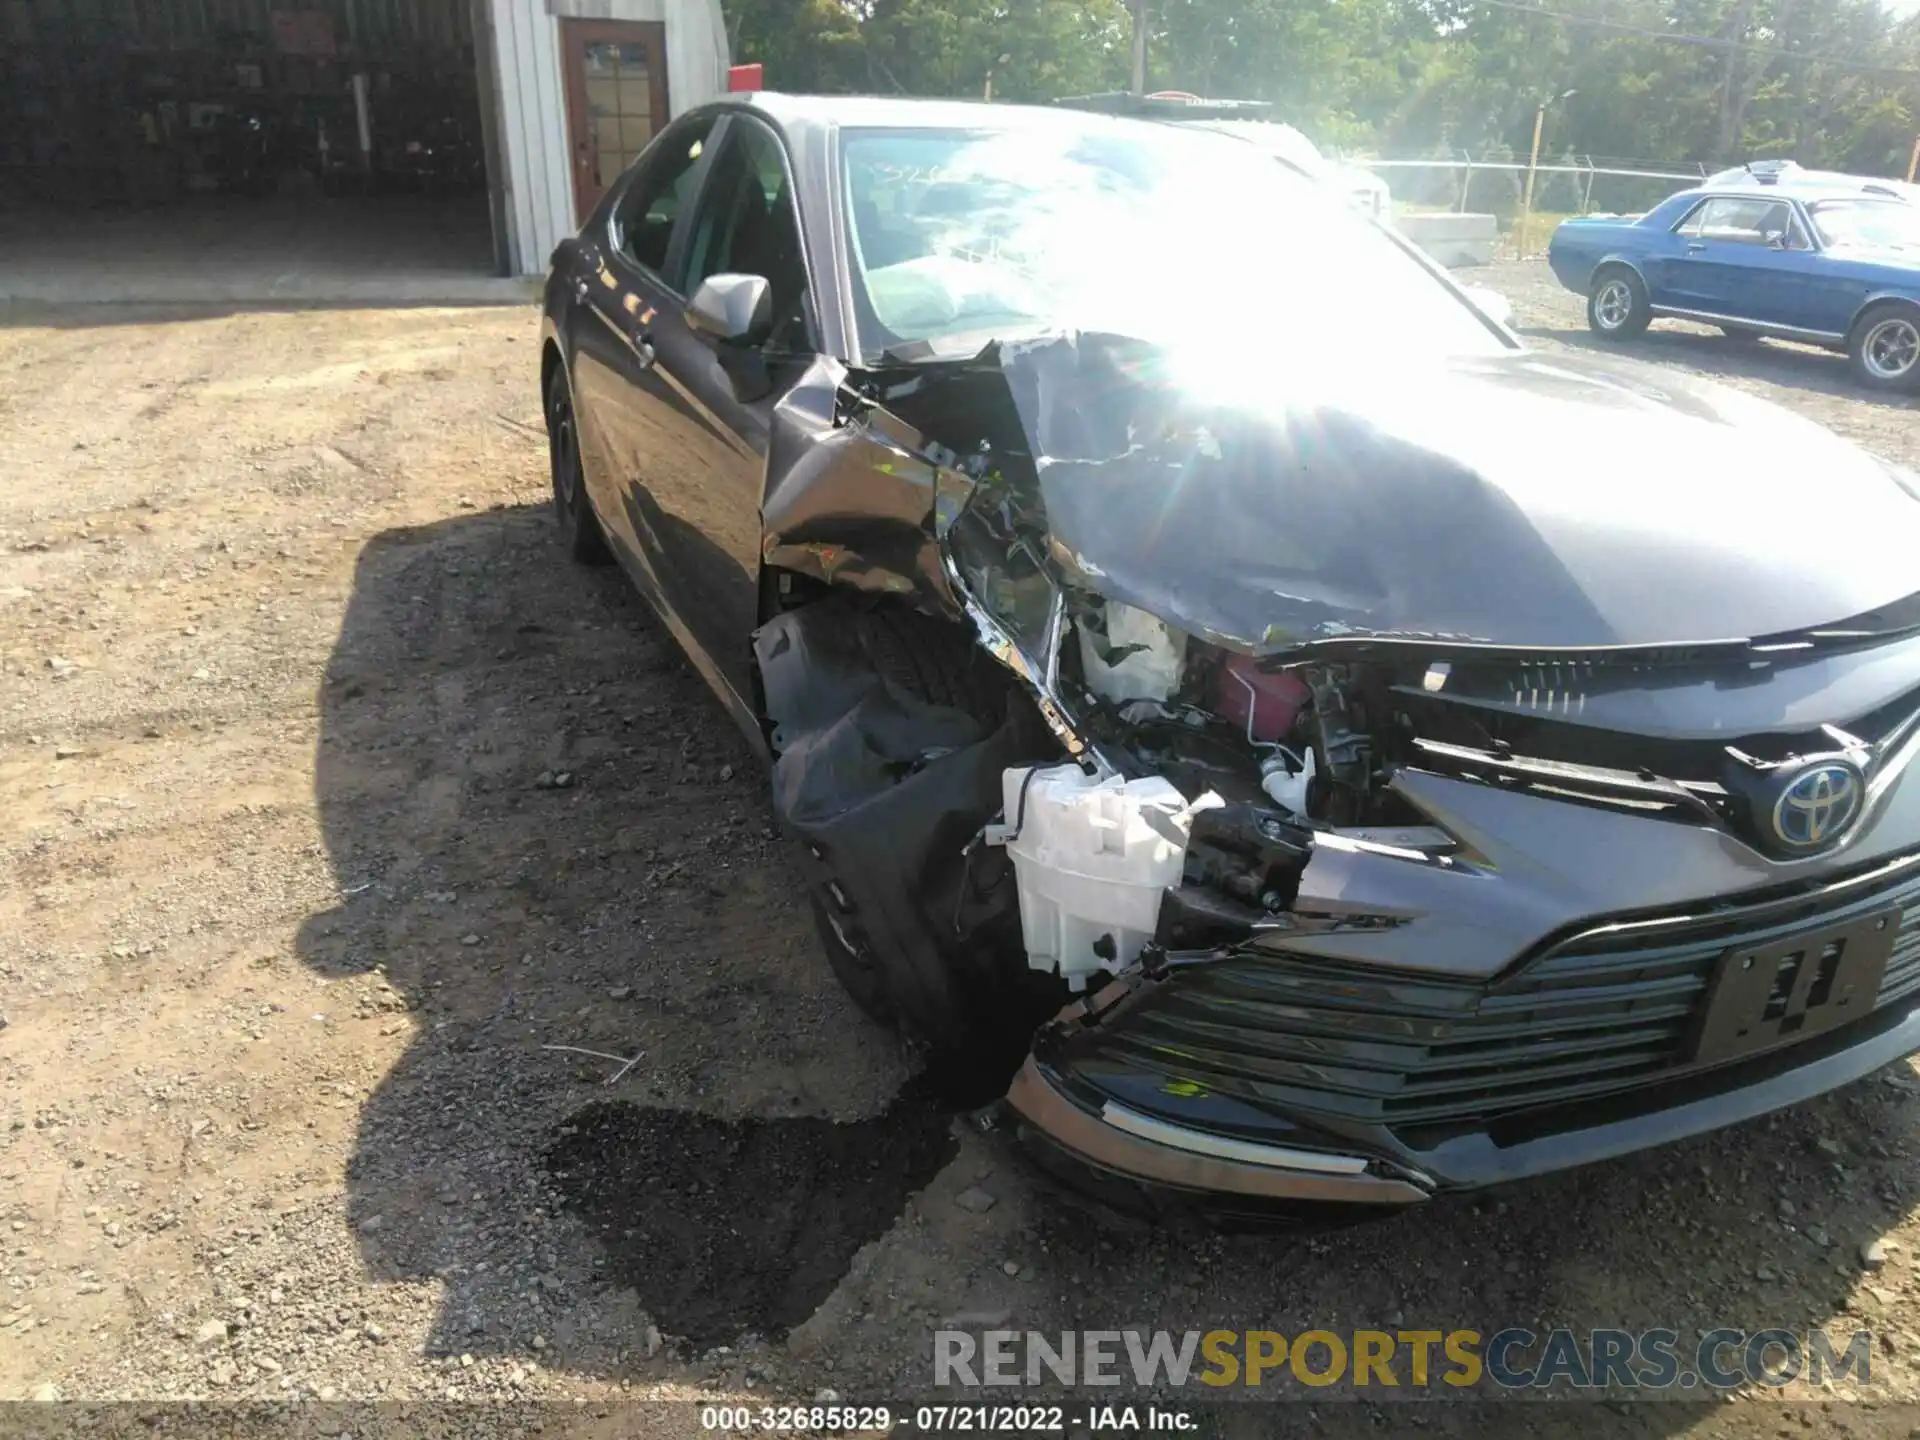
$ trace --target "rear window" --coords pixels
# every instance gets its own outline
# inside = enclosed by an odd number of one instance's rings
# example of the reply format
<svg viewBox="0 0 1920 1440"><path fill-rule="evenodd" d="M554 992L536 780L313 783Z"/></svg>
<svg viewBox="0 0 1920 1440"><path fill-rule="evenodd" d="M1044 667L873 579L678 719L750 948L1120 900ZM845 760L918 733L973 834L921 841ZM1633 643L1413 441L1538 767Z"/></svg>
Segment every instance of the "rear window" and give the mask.
<svg viewBox="0 0 1920 1440"><path fill-rule="evenodd" d="M1830 245L1863 244L1907 249L1920 248L1920 208L1898 200L1853 200L1821 201L1810 207L1810 214L1823 242Z"/></svg>

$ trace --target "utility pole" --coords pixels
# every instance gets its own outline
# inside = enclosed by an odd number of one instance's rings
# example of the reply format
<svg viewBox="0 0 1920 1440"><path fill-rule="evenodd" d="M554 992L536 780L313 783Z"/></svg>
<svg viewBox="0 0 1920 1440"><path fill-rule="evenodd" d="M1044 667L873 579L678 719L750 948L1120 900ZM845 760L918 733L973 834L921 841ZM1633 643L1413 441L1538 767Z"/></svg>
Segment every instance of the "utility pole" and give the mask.
<svg viewBox="0 0 1920 1440"><path fill-rule="evenodd" d="M983 99L990 103L993 99L993 85L996 69L1010 62L1010 54L1002 54L998 56L993 66L990 66L986 73L983 95Z"/></svg>
<svg viewBox="0 0 1920 1440"><path fill-rule="evenodd" d="M1517 246L1518 258L1524 259L1530 219L1533 206L1536 172L1543 131L1544 118L1548 102L1542 98L1537 107L1529 162L1525 178L1522 205L1522 213Z"/></svg>
<svg viewBox="0 0 1920 1440"><path fill-rule="evenodd" d="M1131 0L1130 6L1132 13L1132 54L1131 93L1137 97L1145 96L1148 9L1147 0Z"/></svg>
<svg viewBox="0 0 1920 1440"><path fill-rule="evenodd" d="M1516 258L1524 259L1528 240L1535 188L1535 179L1541 145L1545 113L1550 105L1563 101L1576 94L1576 90L1570 89L1555 97L1542 98L1538 103L1533 131L1531 151L1524 186L1521 218L1517 233Z"/></svg>
<svg viewBox="0 0 1920 1440"><path fill-rule="evenodd" d="M1915 183L1916 171L1920 171L1920 135L1916 135L1913 147L1910 156L1909 165L1906 177L1908 183Z"/></svg>

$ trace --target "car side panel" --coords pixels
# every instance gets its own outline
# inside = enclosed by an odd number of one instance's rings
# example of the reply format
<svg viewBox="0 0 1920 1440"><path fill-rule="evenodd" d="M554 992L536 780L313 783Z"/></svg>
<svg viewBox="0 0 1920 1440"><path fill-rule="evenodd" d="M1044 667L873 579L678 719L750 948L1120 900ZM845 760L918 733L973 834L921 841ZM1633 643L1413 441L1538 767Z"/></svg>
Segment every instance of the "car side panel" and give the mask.
<svg viewBox="0 0 1920 1440"><path fill-rule="evenodd" d="M1920 305L1920 274L1890 276L1886 266L1859 266L1857 272L1844 276L1836 288L1844 299L1858 298L1847 312L1843 323L1835 328L1850 331L1854 323L1865 310L1884 301Z"/></svg>
<svg viewBox="0 0 1920 1440"><path fill-rule="evenodd" d="M1784 322L1804 330L1843 335L1849 327L1852 317L1871 292L1871 285L1851 262L1827 252L1791 256L1799 262L1793 293L1794 304Z"/></svg>
<svg viewBox="0 0 1920 1440"><path fill-rule="evenodd" d="M1642 266L1648 285L1650 303L1656 310L1667 307L1697 310L1710 308L1718 272L1742 258L1724 253L1737 247L1666 231L1649 238Z"/></svg>
<svg viewBox="0 0 1920 1440"><path fill-rule="evenodd" d="M1583 295L1590 289L1593 275L1603 263L1624 260L1638 270L1645 243L1638 226L1628 222L1572 220L1558 226L1549 244L1548 261L1556 276L1566 288Z"/></svg>
<svg viewBox="0 0 1920 1440"><path fill-rule="evenodd" d="M1691 258L1699 276L1697 310L1772 325L1811 329L1809 296L1813 279L1808 261L1819 258L1804 252L1774 250L1768 247L1722 241L1707 241L1703 252Z"/></svg>
<svg viewBox="0 0 1920 1440"><path fill-rule="evenodd" d="M643 351L657 288L604 245L582 243L576 280L573 329L575 387L583 428L593 430L597 464L588 470L588 491L597 515L644 597L657 609L671 605L672 598L658 538L635 524L627 498L648 455L651 380Z"/></svg>

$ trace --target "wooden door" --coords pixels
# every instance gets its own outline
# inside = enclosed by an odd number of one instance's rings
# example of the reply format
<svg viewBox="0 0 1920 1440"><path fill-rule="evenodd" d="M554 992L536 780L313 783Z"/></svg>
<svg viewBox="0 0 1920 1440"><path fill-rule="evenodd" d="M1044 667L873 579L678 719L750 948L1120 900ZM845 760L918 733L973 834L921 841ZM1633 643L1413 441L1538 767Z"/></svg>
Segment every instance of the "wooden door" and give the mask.
<svg viewBox="0 0 1920 1440"><path fill-rule="evenodd" d="M667 124L669 113L663 25L657 22L586 21L562 19L560 27L577 221L583 220L656 132Z"/></svg>

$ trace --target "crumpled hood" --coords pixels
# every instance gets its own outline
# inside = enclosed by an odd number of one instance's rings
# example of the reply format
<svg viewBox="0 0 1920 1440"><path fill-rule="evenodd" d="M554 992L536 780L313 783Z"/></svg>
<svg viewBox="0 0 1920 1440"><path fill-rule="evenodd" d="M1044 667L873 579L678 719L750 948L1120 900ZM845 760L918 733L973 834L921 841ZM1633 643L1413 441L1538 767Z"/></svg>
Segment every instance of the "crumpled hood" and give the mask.
<svg viewBox="0 0 1920 1440"><path fill-rule="evenodd" d="M1054 558L1074 581L1218 643L1260 650L1353 634L1442 636L1463 642L1559 648L1688 644L1776 635L1855 617L1920 591L1920 502L1869 454L1788 412L1726 388L1627 363L1514 352L1405 371L1329 369L1275 375L1269 398L1223 405L1175 373L1153 348L1108 336L1079 335L1004 347L1000 359L1035 454Z"/></svg>

